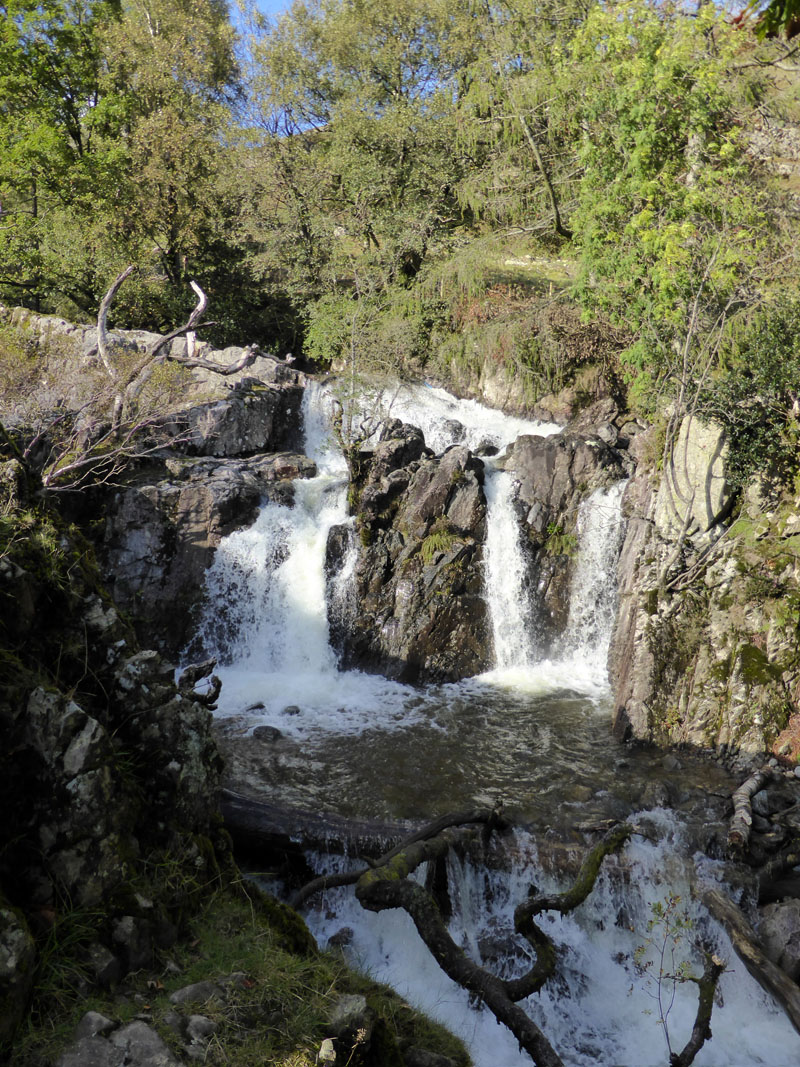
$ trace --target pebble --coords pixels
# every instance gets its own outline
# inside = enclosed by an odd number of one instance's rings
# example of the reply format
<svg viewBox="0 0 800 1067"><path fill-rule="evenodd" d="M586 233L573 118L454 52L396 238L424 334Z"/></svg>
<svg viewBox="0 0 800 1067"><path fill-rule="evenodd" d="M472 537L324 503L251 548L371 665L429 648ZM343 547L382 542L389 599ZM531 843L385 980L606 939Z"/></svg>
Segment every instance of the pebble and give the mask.
<svg viewBox="0 0 800 1067"><path fill-rule="evenodd" d="M799 765L794 768L794 772L793 772L795 777L800 778L800 765Z"/></svg>

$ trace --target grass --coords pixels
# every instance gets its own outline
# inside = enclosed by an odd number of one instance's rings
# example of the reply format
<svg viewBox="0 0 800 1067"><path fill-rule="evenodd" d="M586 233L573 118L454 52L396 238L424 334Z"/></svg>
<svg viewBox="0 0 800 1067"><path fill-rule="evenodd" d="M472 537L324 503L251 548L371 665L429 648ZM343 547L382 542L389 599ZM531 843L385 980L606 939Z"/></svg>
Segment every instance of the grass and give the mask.
<svg viewBox="0 0 800 1067"><path fill-rule="evenodd" d="M318 951L308 936L305 951L299 951L295 915L262 894L250 883L239 881L213 893L187 927L187 934L151 969L128 976L114 993L87 996L82 981L81 953L91 934L82 922L73 922L82 935L62 945L63 952L49 952L47 966L40 969L33 1013L27 1031L18 1039L9 1067L43 1067L53 1062L71 1039L75 1026L86 1011L93 1010L124 1023L140 1017L156 1029L169 1047L179 1054L182 1041L164 1020L170 1013L202 1013L218 1026L207 1047L203 1062L210 1067L313 1067L322 1041L331 1035L326 1021L338 996L355 993L365 996L375 1022L369 1049L358 1046L349 1051L351 1067L401 1067L401 1047L415 1044L450 1057L461 1067L470 1063L462 1044L440 1026L418 1014L393 991L349 970L340 955ZM216 981L238 973L243 977L227 986L225 999L176 1007L169 1002L170 993L193 983L209 979Z"/></svg>

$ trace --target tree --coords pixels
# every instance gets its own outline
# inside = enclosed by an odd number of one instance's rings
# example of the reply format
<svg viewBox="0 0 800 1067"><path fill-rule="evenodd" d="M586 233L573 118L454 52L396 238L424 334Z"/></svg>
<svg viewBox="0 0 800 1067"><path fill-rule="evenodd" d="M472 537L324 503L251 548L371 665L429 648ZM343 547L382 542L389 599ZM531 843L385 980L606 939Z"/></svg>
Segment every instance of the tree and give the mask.
<svg viewBox="0 0 800 1067"><path fill-rule="evenodd" d="M673 8L633 0L608 7L595 7L574 40L565 69L565 92L574 89L573 70L578 68L583 85L573 114L582 172L579 204L572 217L581 252L579 295L587 314L603 316L626 328L636 339L623 356L638 404L651 411L660 396L693 395L715 362L722 333L734 314L751 299L768 234L767 222L741 148L728 70L739 43L735 32L710 3L701 7L693 18Z"/></svg>
<svg viewBox="0 0 800 1067"><path fill-rule="evenodd" d="M172 422L164 416L179 403L180 389L169 390L170 382L153 383L160 370L169 364L184 369L201 368L226 377L245 369L257 355L256 346L245 349L240 358L225 365L197 357L194 352L194 335L208 304L206 295L194 280L190 283L198 302L186 322L150 344L143 354L116 354L106 326L109 308L122 285L136 269L131 265L117 276L102 300L97 321L97 350L103 372L82 382L82 395L77 404L51 412L40 412L35 426L19 448L20 459L36 467L47 490L75 492L94 482L112 480L133 460L144 458L177 438ZM172 350L171 342L185 333L190 341L185 355ZM8 442L9 433L0 424L0 436Z"/></svg>

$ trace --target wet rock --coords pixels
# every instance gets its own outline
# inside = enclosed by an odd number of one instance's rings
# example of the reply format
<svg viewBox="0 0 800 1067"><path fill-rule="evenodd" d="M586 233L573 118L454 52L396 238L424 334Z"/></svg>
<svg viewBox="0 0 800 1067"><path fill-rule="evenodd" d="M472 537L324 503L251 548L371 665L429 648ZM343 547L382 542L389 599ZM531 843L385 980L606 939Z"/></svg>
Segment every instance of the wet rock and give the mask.
<svg viewBox="0 0 800 1067"><path fill-rule="evenodd" d="M262 725L255 728L252 736L257 740L268 743L274 743L279 740L285 735L276 727L266 725Z"/></svg>
<svg viewBox="0 0 800 1067"><path fill-rule="evenodd" d="M358 520L363 544L354 579L355 608L336 632L345 665L381 672L404 681L454 680L477 673L488 665L490 640L481 571L486 505L483 489L483 465L464 446L453 446L438 458L431 455L418 428L393 422L361 472Z"/></svg>
<svg viewBox="0 0 800 1067"><path fill-rule="evenodd" d="M796 982L800 977L800 900L788 900L767 905L761 909L758 930L765 952L770 959L779 966Z"/></svg>
<svg viewBox="0 0 800 1067"><path fill-rule="evenodd" d="M669 790L665 783L658 781L649 781L645 786L642 792L641 801L642 807L646 809L661 808L667 808L671 806L671 799Z"/></svg>
<svg viewBox="0 0 800 1067"><path fill-rule="evenodd" d="M328 942L328 947L345 947L351 944L355 935L353 928L348 926L344 926L329 937Z"/></svg>
<svg viewBox="0 0 800 1067"><path fill-rule="evenodd" d="M205 575L222 537L252 522L264 497L289 506L292 502L291 478L312 476L317 470L313 462L302 455L280 454L235 460L173 458L147 476L112 493L107 501L104 537L99 551L115 601L134 616L141 635L170 655L184 646L190 635L194 611L202 596Z"/></svg>
<svg viewBox="0 0 800 1067"><path fill-rule="evenodd" d="M587 491L611 485L623 477L624 471L619 455L599 438L570 433L546 436L520 435L506 460L506 469L511 470L520 481L519 500L529 508L528 523L538 536L544 535L549 524L560 521L566 513L574 510Z"/></svg>

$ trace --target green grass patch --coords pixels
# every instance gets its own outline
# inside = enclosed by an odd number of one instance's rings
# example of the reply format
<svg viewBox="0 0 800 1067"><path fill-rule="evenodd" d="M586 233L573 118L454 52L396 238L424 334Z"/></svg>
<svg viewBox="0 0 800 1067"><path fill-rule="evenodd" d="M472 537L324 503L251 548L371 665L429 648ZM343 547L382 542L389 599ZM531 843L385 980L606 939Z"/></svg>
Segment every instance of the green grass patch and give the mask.
<svg viewBox="0 0 800 1067"><path fill-rule="evenodd" d="M101 919L76 914L61 921L62 929L72 931L57 953L55 936L46 967L40 967L34 1011L26 1031L18 1038L9 1067L46 1067L69 1044L75 1027L85 1012L92 1009L123 1023L137 1017L145 1019L177 1054L182 1041L164 1020L172 1013L204 1014L218 1026L207 1047L204 1063L213 1067L313 1067L322 1041L329 1036L328 1016L339 995L363 994L375 1021L369 1049L352 1049L351 1067L402 1067L401 1049L414 1044L452 1058L461 1067L469 1067L470 1060L461 1042L439 1025L419 1014L394 992L349 969L340 954L319 951L298 916L279 902L261 893L251 882L237 882L212 894L187 927L187 934L158 960L156 967L128 976L116 992L89 996L83 991L87 973L81 959ZM169 1002L170 994L190 984L207 980L218 981L234 974L243 976L226 987L225 999L176 1007Z"/></svg>

